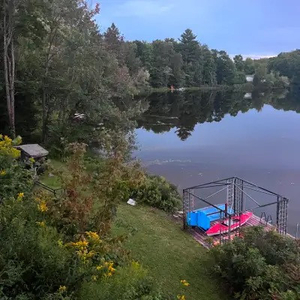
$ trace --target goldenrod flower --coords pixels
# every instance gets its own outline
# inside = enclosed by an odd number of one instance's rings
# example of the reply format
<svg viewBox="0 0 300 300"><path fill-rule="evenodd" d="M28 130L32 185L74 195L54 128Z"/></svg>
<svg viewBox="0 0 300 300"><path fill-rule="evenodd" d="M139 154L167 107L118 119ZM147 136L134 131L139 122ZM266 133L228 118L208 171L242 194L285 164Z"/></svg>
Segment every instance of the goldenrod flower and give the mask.
<svg viewBox="0 0 300 300"><path fill-rule="evenodd" d="M18 193L17 199L18 201L22 201L24 196L24 193Z"/></svg>
<svg viewBox="0 0 300 300"><path fill-rule="evenodd" d="M93 281L97 281L98 277L99 276L93 275L92 278Z"/></svg>
<svg viewBox="0 0 300 300"><path fill-rule="evenodd" d="M180 282L185 286L189 286L190 284L185 280L181 280Z"/></svg>
<svg viewBox="0 0 300 300"><path fill-rule="evenodd" d="M99 271L103 269L103 267L104 266L100 265L95 268Z"/></svg>
<svg viewBox="0 0 300 300"><path fill-rule="evenodd" d="M112 267L113 265L114 264L110 264L108 268L108 271L113 273L115 270L116 269Z"/></svg>
<svg viewBox="0 0 300 300"><path fill-rule="evenodd" d="M87 247L89 243L86 241L77 241L79 242L75 242L71 243L71 245L79 249L83 249Z"/></svg>
<svg viewBox="0 0 300 300"><path fill-rule="evenodd" d="M10 145L12 141L12 139L11 139L7 136L5 134L4 138L4 141L8 144Z"/></svg>
<svg viewBox="0 0 300 300"><path fill-rule="evenodd" d="M38 205L38 210L42 212L44 212L48 211L48 208L46 203L45 200L41 200L39 204Z"/></svg>
<svg viewBox="0 0 300 300"><path fill-rule="evenodd" d="M40 222L37 222L35 223L41 227L45 227L46 225L44 221Z"/></svg>
<svg viewBox="0 0 300 300"><path fill-rule="evenodd" d="M2 140L3 139L3 135L1 133L0 135L0 139Z"/></svg>
<svg viewBox="0 0 300 300"><path fill-rule="evenodd" d="M1 170L0 172L0 176L5 176L6 175L6 171L5 170Z"/></svg>
<svg viewBox="0 0 300 300"><path fill-rule="evenodd" d="M29 157L29 161L32 163L35 163L35 159L31 157L30 159Z"/></svg>
<svg viewBox="0 0 300 300"><path fill-rule="evenodd" d="M99 237L98 233L90 231L86 232L86 234L88 237L90 239L97 242L98 241L100 241L100 237Z"/></svg>
<svg viewBox="0 0 300 300"><path fill-rule="evenodd" d="M177 295L177 299L180 300L186 300L185 295Z"/></svg>
<svg viewBox="0 0 300 300"><path fill-rule="evenodd" d="M63 293L64 292L68 289L67 288L66 286L60 286L59 288L59 292Z"/></svg>

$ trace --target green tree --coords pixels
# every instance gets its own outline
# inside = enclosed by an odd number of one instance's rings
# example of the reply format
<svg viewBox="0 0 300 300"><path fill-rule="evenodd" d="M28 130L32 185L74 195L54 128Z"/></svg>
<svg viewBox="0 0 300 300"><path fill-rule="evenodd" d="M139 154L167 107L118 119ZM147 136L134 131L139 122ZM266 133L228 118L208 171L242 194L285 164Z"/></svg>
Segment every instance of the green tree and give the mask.
<svg viewBox="0 0 300 300"><path fill-rule="evenodd" d="M221 52L217 52L217 80L218 84L226 84L230 85L234 83L235 75L235 66L233 62L225 51L219 51Z"/></svg>
<svg viewBox="0 0 300 300"><path fill-rule="evenodd" d="M246 58L245 62L244 63L244 70L246 75L253 75L255 73L255 69L254 62L251 58Z"/></svg>
<svg viewBox="0 0 300 300"><path fill-rule="evenodd" d="M183 61L183 70L185 74L185 82L187 86L198 86L202 84L202 76L203 64L202 53L200 45L198 41L196 40L197 36L193 34L192 29L186 29L184 33L181 35L179 47L179 52L181 53Z"/></svg>
<svg viewBox="0 0 300 300"><path fill-rule="evenodd" d="M203 46L202 48L203 54L204 63L203 68L203 83L209 85L213 86L217 83L216 74L217 65L212 52L209 50L207 46Z"/></svg>
<svg viewBox="0 0 300 300"><path fill-rule="evenodd" d="M242 55L235 55L233 59L235 64L236 69L238 70L236 71L239 71L243 72L244 70L244 61Z"/></svg>

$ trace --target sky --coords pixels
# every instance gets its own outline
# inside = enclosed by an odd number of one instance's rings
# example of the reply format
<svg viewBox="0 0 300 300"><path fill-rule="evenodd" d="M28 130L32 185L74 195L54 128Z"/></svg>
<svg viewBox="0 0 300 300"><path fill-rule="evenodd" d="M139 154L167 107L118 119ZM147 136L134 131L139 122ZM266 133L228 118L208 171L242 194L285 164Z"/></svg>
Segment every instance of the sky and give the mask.
<svg viewBox="0 0 300 300"><path fill-rule="evenodd" d="M239 54L249 57L275 56L281 52L294 50L300 47L300 0L89 0L100 2L101 11L97 19L101 31L104 31L113 21L127 40L140 40L151 41L156 39L173 38L178 39L186 28L191 28L196 35L201 44L207 44L210 48L227 51L230 55Z"/></svg>

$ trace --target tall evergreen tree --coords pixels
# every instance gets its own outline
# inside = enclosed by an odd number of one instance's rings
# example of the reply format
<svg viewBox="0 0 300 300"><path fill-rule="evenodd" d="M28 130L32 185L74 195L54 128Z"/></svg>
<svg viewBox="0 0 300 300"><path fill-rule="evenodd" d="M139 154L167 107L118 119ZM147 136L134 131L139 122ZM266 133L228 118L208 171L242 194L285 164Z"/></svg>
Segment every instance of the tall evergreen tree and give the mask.
<svg viewBox="0 0 300 300"><path fill-rule="evenodd" d="M183 70L185 74L185 84L188 86L198 86L202 84L202 76L203 64L202 53L200 45L198 41L196 40L197 36L193 34L192 29L186 29L184 33L181 35L179 49L182 56L183 62Z"/></svg>

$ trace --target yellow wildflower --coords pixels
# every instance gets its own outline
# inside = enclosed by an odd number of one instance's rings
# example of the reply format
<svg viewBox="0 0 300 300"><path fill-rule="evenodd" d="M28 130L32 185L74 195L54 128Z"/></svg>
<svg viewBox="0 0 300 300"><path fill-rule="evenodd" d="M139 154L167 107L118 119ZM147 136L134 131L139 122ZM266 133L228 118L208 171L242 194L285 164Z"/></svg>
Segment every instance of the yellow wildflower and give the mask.
<svg viewBox="0 0 300 300"><path fill-rule="evenodd" d="M92 278L93 281L97 281L98 277L99 276L93 275Z"/></svg>
<svg viewBox="0 0 300 300"><path fill-rule="evenodd" d="M185 286L189 286L190 284L185 280L181 280L180 282Z"/></svg>
<svg viewBox="0 0 300 300"><path fill-rule="evenodd" d="M110 264L108 268L108 271L113 273L114 271L115 273L115 268L113 268L113 264Z"/></svg>
<svg viewBox="0 0 300 300"><path fill-rule="evenodd" d="M6 171L5 170L1 170L0 172L0 176L5 176L6 175Z"/></svg>
<svg viewBox="0 0 300 300"><path fill-rule="evenodd" d="M89 231L87 232L86 233L89 239L93 240L94 241L100 241L100 237L99 236L96 232Z"/></svg>
<svg viewBox="0 0 300 300"><path fill-rule="evenodd" d="M75 242L71 243L71 245L79 249L83 249L87 247L89 243L86 241L77 241L79 242Z"/></svg>
<svg viewBox="0 0 300 300"><path fill-rule="evenodd" d="M0 135L0 139L3 139L3 135L1 133Z"/></svg>
<svg viewBox="0 0 300 300"><path fill-rule="evenodd" d="M12 140L13 139L11 139L7 136L5 134L4 139L4 140L9 146L11 144Z"/></svg>
<svg viewBox="0 0 300 300"><path fill-rule="evenodd" d="M104 266L100 265L95 268L99 271L103 269L103 267Z"/></svg>
<svg viewBox="0 0 300 300"><path fill-rule="evenodd" d="M38 210L42 212L44 212L48 211L48 208L46 203L45 200L41 200L39 204L38 205Z"/></svg>
<svg viewBox="0 0 300 300"><path fill-rule="evenodd" d="M40 222L36 222L37 225L41 227L45 227L46 225L44 221Z"/></svg>
<svg viewBox="0 0 300 300"><path fill-rule="evenodd" d="M24 193L18 193L17 199L18 201L22 201L24 197Z"/></svg>
<svg viewBox="0 0 300 300"><path fill-rule="evenodd" d="M186 300L185 295L177 295L177 299L180 300Z"/></svg>
<svg viewBox="0 0 300 300"><path fill-rule="evenodd" d="M59 247L63 247L63 242L60 238L60 240L58 240L58 245Z"/></svg>
<svg viewBox="0 0 300 300"><path fill-rule="evenodd" d="M59 288L59 292L63 293L64 292L68 289L67 288L66 286L60 286Z"/></svg>
<svg viewBox="0 0 300 300"><path fill-rule="evenodd" d="M29 157L29 161L32 163L35 163L35 159L31 157L30 159Z"/></svg>
<svg viewBox="0 0 300 300"><path fill-rule="evenodd" d="M133 268L136 269L138 269L140 266L138 262L136 261L132 261L132 263L131 263Z"/></svg>

